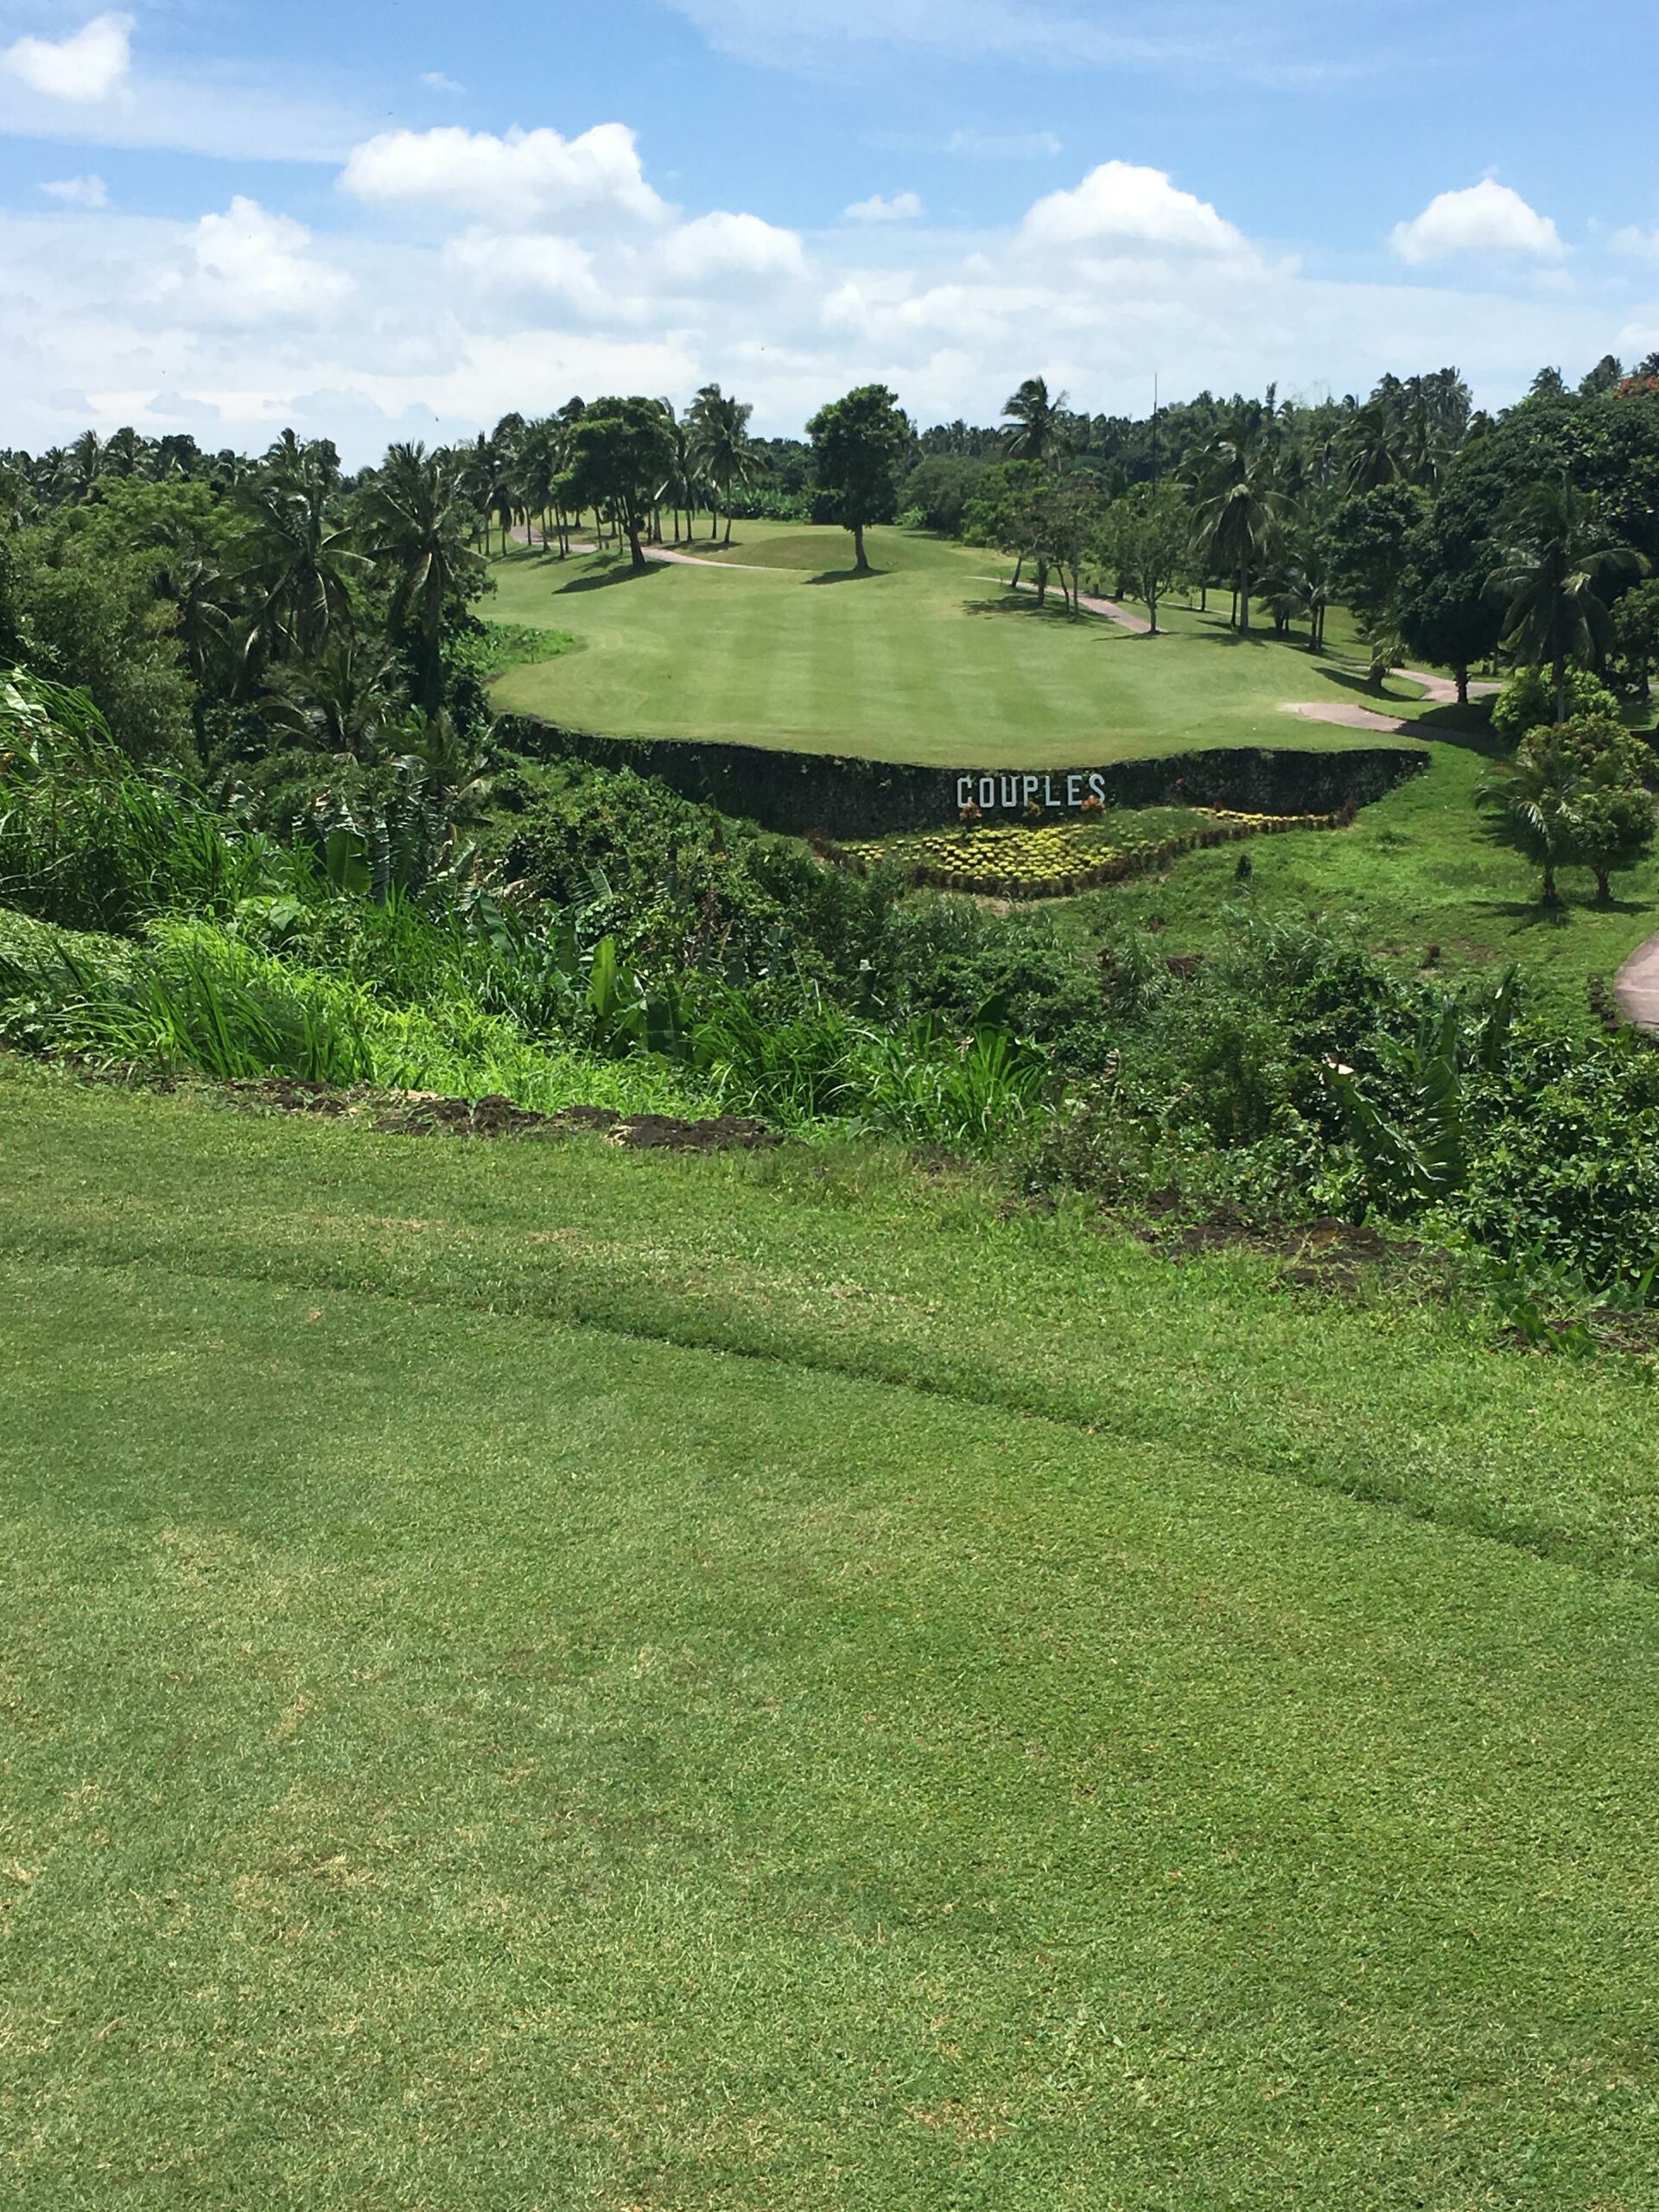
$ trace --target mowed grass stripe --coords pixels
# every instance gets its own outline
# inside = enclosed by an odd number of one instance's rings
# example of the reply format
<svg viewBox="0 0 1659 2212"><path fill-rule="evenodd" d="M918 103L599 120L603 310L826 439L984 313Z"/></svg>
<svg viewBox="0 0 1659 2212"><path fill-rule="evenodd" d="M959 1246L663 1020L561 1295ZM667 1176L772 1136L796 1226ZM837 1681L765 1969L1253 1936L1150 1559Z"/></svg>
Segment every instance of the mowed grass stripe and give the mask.
<svg viewBox="0 0 1659 2212"><path fill-rule="evenodd" d="M7 1843L22 1872L8 1922L11 2199L27 2212L119 2195L134 2205L619 2204L650 2189L682 2208L1178 2207L1640 2202L1654 2152L1655 1888L1649 1844L1659 1645L1651 1598L1163 1450L1063 1436L997 1413L467 1312L71 1268L7 1272L0 1455L11 1498L7 1639L29 1723L8 1763Z"/></svg>
<svg viewBox="0 0 1659 2212"><path fill-rule="evenodd" d="M1494 1357L1483 1333L1435 1303L1320 1306L1283 1294L1269 1266L1246 1257L1176 1268L1071 1208L1048 1218L1011 1213L996 1185L951 1176L919 1186L902 1164L862 1149L798 1147L760 1160L622 1159L598 1146L500 1148L373 1138L356 1130L260 1121L185 1102L92 1091L0 1065L0 1247L13 1255L117 1264L165 1259L191 1271L467 1303L889 1383L1266 1470L1286 1486L1330 1487L1545 1556L1659 1583L1659 1490L1644 1390L1617 1367Z"/></svg>
<svg viewBox="0 0 1659 2212"><path fill-rule="evenodd" d="M853 580L846 533L757 524L743 525L733 562L760 556L760 574L742 567L656 567L646 578L593 585L617 568L613 556L562 563L514 557L495 568L499 592L487 610L502 620L570 630L593 649L507 672L493 693L500 706L604 734L782 744L952 766L1077 766L1084 734L1093 761L1192 747L1268 742L1329 750L1378 741L1369 734L1283 716L1282 701L1351 697L1364 665L1349 640L1322 659L1272 637L1234 651L1223 619L1167 608L1168 635L1138 647L1095 621L1046 620L1034 609L988 615L975 606L999 594L986 553L888 528L869 533L874 576ZM977 705L966 731L964 699Z"/></svg>

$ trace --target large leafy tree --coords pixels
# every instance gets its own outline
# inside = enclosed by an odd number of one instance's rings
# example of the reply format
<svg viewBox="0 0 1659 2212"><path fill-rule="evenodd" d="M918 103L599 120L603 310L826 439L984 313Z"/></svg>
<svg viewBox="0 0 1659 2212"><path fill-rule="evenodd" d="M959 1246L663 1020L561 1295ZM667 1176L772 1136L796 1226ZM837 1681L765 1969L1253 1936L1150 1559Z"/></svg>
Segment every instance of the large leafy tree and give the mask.
<svg viewBox="0 0 1659 2212"><path fill-rule="evenodd" d="M1566 480L1534 484L1516 505L1508 549L1491 575L1491 588L1503 608L1503 641L1523 662L1551 669L1559 721L1566 717L1567 669L1571 662L1599 669L1611 638L1611 618L1606 594L1613 580L1640 573L1646 564L1637 551L1618 541L1603 521L1593 502Z"/></svg>
<svg viewBox="0 0 1659 2212"><path fill-rule="evenodd" d="M1424 523L1428 514L1428 494L1398 480L1343 501L1335 511L1326 533L1337 594L1351 606L1371 644L1372 679L1379 687L1398 646L1398 599L1414 531Z"/></svg>
<svg viewBox="0 0 1659 2212"><path fill-rule="evenodd" d="M1124 587L1147 603L1152 635L1157 634L1160 599L1187 572L1192 539L1192 512L1179 486L1166 479L1155 487L1149 485L1114 504L1109 513L1103 546L1116 566Z"/></svg>
<svg viewBox="0 0 1659 2212"><path fill-rule="evenodd" d="M1496 556L1490 533L1493 518L1478 498L1470 498L1471 479L1455 474L1437 493L1432 512L1409 535L1395 597L1395 617L1408 651L1416 658L1453 670L1460 704L1467 704L1470 667L1497 649L1503 616L1488 587Z"/></svg>
<svg viewBox="0 0 1659 2212"><path fill-rule="evenodd" d="M1659 658L1659 579L1649 579L1624 594L1612 611L1613 639L1645 705L1649 701L1651 690L1651 669Z"/></svg>
<svg viewBox="0 0 1659 2212"><path fill-rule="evenodd" d="M570 429L570 463L559 482L560 499L578 511L588 505L611 511L627 536L632 567L640 571L647 566L642 539L654 502L674 467L674 443L660 403L646 397L605 397L590 404Z"/></svg>
<svg viewBox="0 0 1659 2212"><path fill-rule="evenodd" d="M1611 873L1634 865L1653 845L1656 827L1653 800L1643 785L1647 764L1643 749L1617 721L1605 715L1588 714L1535 730L1521 745L1511 765L1480 787L1480 803L1497 809L1500 832L1539 863L1542 871L1541 899L1547 906L1560 903L1556 872L1562 863L1576 861L1592 869L1600 899L1607 901Z"/></svg>
<svg viewBox="0 0 1659 2212"><path fill-rule="evenodd" d="M820 410L808 424L817 480L834 518L854 535L855 573L869 573L864 535L868 524L892 520L895 510L895 471L911 443L912 429L891 391L883 385L860 386Z"/></svg>

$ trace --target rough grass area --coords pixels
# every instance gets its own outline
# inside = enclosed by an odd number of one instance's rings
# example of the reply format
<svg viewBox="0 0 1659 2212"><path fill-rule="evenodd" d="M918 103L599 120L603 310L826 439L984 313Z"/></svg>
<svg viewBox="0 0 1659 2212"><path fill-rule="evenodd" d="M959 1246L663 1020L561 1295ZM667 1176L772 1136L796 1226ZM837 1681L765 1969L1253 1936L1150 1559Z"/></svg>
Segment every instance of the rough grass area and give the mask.
<svg viewBox="0 0 1659 2212"><path fill-rule="evenodd" d="M486 677L495 678L512 669L543 664L575 649L577 641L570 631L531 626L502 620L487 625L482 668Z"/></svg>
<svg viewBox="0 0 1659 2212"><path fill-rule="evenodd" d="M1170 954L1206 950L1235 932L1243 914L1354 917L1374 950L1414 967L1432 963L1449 973L1521 961L1533 1001L1585 1016L1586 979L1612 974L1630 951L1659 927L1659 863L1651 859L1614 879L1612 902L1599 905L1590 873L1568 868L1561 872L1562 906L1541 905L1536 867L1497 840L1476 804L1476 789L1492 771L1492 760L1467 747L1436 744L1428 772L1362 810L1355 823L1332 835L1300 830L1233 848L1189 853L1161 875L1141 876L1050 908L1066 927L1096 940L1154 925Z"/></svg>
<svg viewBox="0 0 1659 2212"><path fill-rule="evenodd" d="M1629 1370L1494 1355L1441 1307L1307 1302L1249 1256L1170 1265L1073 1216L1010 1211L991 1188L861 1150L671 1161L588 1147L449 1147L102 1090L0 1066L0 1464L6 1527L2 2194L18 2208L526 2208L1012 2212L1645 2206L1659 2146L1659 1908L1650 1838L1659 1793L1659 1501L1649 1391Z"/></svg>
<svg viewBox="0 0 1659 2212"><path fill-rule="evenodd" d="M561 560L524 548L496 564L490 619L569 630L588 650L504 673L493 692L499 707L604 735L727 741L950 766L1075 766L1217 746L1372 746L1386 739L1283 715L1282 702L1329 698L1408 715L1422 705L1418 686L1391 681L1386 699L1364 688L1365 663L1340 620L1323 658L1262 632L1240 639L1224 617L1166 607L1169 634L1150 639L1004 588L996 555L889 528L869 533L874 575L853 576L845 531L750 523L718 567L654 564L640 574L610 553Z"/></svg>

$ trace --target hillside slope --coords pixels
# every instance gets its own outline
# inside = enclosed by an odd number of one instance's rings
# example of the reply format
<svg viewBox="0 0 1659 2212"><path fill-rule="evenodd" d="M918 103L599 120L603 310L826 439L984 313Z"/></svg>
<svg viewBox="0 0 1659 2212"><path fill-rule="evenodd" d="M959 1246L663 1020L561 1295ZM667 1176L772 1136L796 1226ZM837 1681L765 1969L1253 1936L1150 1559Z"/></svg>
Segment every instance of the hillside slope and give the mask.
<svg viewBox="0 0 1659 2212"><path fill-rule="evenodd" d="M7 1498L6 2197L21 2206L266 2206L983 2208L1645 2205L1655 2162L1659 1498L1647 1387L1625 1370L1493 1355L1441 1308L1306 1299L1243 1256L1174 1265L1076 1215L1033 1216L975 1181L856 1149L700 1160L404 1139L96 1090L0 1062L0 1468Z"/></svg>

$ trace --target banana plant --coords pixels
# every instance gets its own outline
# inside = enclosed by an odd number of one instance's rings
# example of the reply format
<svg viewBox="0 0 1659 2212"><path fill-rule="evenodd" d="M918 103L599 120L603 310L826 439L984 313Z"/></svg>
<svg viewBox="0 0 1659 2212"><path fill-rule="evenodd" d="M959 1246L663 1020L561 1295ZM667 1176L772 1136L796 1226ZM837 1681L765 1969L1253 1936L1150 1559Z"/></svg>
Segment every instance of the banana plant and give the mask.
<svg viewBox="0 0 1659 2212"><path fill-rule="evenodd" d="M1369 1196L1386 1210L1408 1211L1440 1202L1462 1188L1468 1177L1471 1153L1466 1116L1470 1074L1494 1075L1502 1068L1521 1002L1517 971L1510 966L1484 1003L1471 1010L1450 997L1440 997L1425 1011L1414 1039L1395 1049L1389 1071L1405 1103L1394 1116L1384 1112L1365 1095L1351 1069L1329 1068L1327 1076L1350 1136L1365 1167Z"/></svg>

